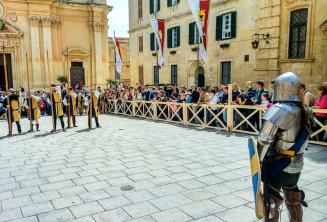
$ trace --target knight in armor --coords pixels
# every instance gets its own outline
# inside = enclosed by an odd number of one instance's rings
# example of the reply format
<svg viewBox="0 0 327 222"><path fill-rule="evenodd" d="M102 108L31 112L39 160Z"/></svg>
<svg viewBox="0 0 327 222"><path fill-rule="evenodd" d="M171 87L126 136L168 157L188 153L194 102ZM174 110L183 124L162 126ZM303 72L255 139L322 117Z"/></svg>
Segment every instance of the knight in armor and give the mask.
<svg viewBox="0 0 327 222"><path fill-rule="evenodd" d="M56 132L57 124L57 118L59 118L63 131L65 131L65 127L64 120L63 121L64 114L62 106L62 101L61 94L58 90L56 86L53 86L52 89L52 94L51 92L52 101L51 99L52 104L53 120L54 128L51 132L51 133Z"/></svg>
<svg viewBox="0 0 327 222"><path fill-rule="evenodd" d="M30 96L28 92L28 97L25 99L24 106L28 111L29 115L29 118L31 118L31 121L35 122L36 130L39 131L39 121L41 114L39 106L40 99L36 96L34 91L31 91ZM33 126L35 125L31 124L31 127L30 132L32 132L34 128Z"/></svg>
<svg viewBox="0 0 327 222"><path fill-rule="evenodd" d="M265 185L266 210L269 220L266 216L266 221L273 222L278 222L280 214L280 207L285 199L286 206L289 212L289 218L291 222L299 222L303 221L303 213L302 206L308 206L304 201L304 192L298 188L298 183L304 163L303 154L308 144L310 119L308 112L299 97L300 81L296 74L289 72L278 77L275 82L274 97L275 104L268 110L263 119L264 123L259 135L257 147L261 164L263 181ZM282 197L281 190L284 194Z"/></svg>
<svg viewBox="0 0 327 222"><path fill-rule="evenodd" d="M95 118L96 127L98 128L100 127L98 119L100 112L99 113L98 102L98 98L95 93L95 90L91 90L89 98L89 102L88 117L88 124L89 128L91 128L91 124L92 118Z"/></svg>
<svg viewBox="0 0 327 222"><path fill-rule="evenodd" d="M71 118L73 122L73 127L77 127L76 122L77 110L76 99L77 95L76 94L72 88L69 88L65 99L67 104L66 114L68 123L69 126L70 120Z"/></svg>
<svg viewBox="0 0 327 222"><path fill-rule="evenodd" d="M13 89L9 89L9 91L7 97L5 98L3 103L3 107L6 107L6 111L7 119L9 127L9 132L8 136L11 136L12 134L12 123L15 122L16 124L18 133L21 134L22 132L20 122L20 115L19 111L20 107L19 96L15 94Z"/></svg>

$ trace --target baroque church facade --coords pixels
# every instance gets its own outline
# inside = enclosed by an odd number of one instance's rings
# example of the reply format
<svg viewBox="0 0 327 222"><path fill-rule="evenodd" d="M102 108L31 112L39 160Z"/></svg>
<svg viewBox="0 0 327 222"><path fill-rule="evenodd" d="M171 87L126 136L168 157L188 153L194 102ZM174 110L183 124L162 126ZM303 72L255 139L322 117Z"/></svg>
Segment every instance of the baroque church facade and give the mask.
<svg viewBox="0 0 327 222"><path fill-rule="evenodd" d="M108 21L108 14L112 8L106 4L106 0L30 0L0 0L0 87L3 91L5 88L4 61L7 67L9 87L16 89L20 87L26 88L28 79L27 70L28 70L31 88L44 89L57 82L58 76L67 76L69 83L73 86L81 82L88 86L104 86L109 76Z"/></svg>

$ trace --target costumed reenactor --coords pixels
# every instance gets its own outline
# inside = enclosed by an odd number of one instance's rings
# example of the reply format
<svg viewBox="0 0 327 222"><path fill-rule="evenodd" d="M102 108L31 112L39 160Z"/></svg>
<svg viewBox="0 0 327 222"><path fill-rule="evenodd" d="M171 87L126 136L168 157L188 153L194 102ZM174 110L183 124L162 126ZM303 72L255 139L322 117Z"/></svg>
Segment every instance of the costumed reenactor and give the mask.
<svg viewBox="0 0 327 222"><path fill-rule="evenodd" d="M30 96L28 92L28 96L25 100L24 105L30 114L27 116L30 116L31 120L35 122L37 132L38 130L39 132L39 121L41 114L40 108L39 105L40 99L36 96L34 91L32 90L31 89L31 94ZM32 132L34 128L32 122L30 132Z"/></svg>
<svg viewBox="0 0 327 222"><path fill-rule="evenodd" d="M100 127L98 118L100 113L99 111L98 104L98 98L95 93L95 90L91 90L89 98L88 120L88 124L89 128L91 128L91 124L92 118L95 118L96 127L98 128Z"/></svg>
<svg viewBox="0 0 327 222"><path fill-rule="evenodd" d="M3 103L3 107L6 107L6 111L7 119L9 126L9 134L7 135L11 136L12 134L12 123L15 122L16 124L18 133L21 134L22 132L20 123L20 119L21 119L19 111L20 107L19 97L20 96L15 94L13 89L9 89L7 97L5 98ZM8 96L9 98L9 104L8 101ZM10 118L9 117L10 114Z"/></svg>
<svg viewBox="0 0 327 222"><path fill-rule="evenodd" d="M76 103L77 103L77 107L79 115L83 115L83 111L84 105L83 95L81 90L79 90L76 100L77 100Z"/></svg>
<svg viewBox="0 0 327 222"><path fill-rule="evenodd" d="M54 129L51 132L51 133L56 132L57 124L57 118L59 118L63 131L65 131L65 126L63 118L64 118L64 114L62 106L62 101L61 94L56 86L52 86L52 94L51 92L52 100L52 105Z"/></svg>
<svg viewBox="0 0 327 222"><path fill-rule="evenodd" d="M67 104L66 113L68 125L71 117L73 122L73 127L77 127L76 122L77 111L77 107L76 102L77 102L76 97L77 97L75 92L74 92L73 88L69 88L67 94L65 98L65 103Z"/></svg>
<svg viewBox="0 0 327 222"><path fill-rule="evenodd" d="M100 93L99 99L99 103L98 103L99 105L100 113L104 113L105 111L105 94L101 91L101 87L99 90L98 88L98 92Z"/></svg>
<svg viewBox="0 0 327 222"><path fill-rule="evenodd" d="M274 97L275 104L267 111L263 118L264 122L263 126L258 137L258 145L257 143L258 154L261 164L262 180L264 184L264 206L265 221L274 222L278 222L281 213L280 208L284 199L289 213L289 218L291 222L303 222L303 211L302 206L307 207L304 197L304 192L298 188L298 183L304 163L303 155L308 143L310 131L311 116L299 97L300 82L299 78L296 74L289 72L278 77L275 82ZM281 195L281 190L284 195Z"/></svg>

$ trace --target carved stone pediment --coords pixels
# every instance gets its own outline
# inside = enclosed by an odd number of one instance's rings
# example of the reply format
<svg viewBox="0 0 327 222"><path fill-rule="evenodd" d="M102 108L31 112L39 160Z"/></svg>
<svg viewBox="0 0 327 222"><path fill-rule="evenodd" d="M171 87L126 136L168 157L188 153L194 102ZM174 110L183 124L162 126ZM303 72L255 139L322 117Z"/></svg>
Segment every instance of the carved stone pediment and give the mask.
<svg viewBox="0 0 327 222"><path fill-rule="evenodd" d="M17 37L22 37L23 35L23 33L16 27L5 20L1 20L0 23L1 28L0 31L0 35L2 36L6 35L4 36Z"/></svg>
<svg viewBox="0 0 327 222"><path fill-rule="evenodd" d="M326 20L319 26L322 31L327 31L327 20Z"/></svg>
<svg viewBox="0 0 327 222"><path fill-rule="evenodd" d="M66 56L89 56L90 53L87 50L79 48L69 48L65 50L63 54Z"/></svg>
<svg viewBox="0 0 327 222"><path fill-rule="evenodd" d="M312 4L311 0L286 0L286 7L289 9L296 8L304 6L306 6L306 7Z"/></svg>

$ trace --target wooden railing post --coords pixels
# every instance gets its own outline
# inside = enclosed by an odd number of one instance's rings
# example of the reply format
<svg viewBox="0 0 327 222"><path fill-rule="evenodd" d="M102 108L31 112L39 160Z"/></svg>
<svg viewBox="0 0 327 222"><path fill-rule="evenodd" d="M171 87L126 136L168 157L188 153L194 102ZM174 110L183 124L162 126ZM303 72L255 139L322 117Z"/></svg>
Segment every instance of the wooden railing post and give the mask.
<svg viewBox="0 0 327 222"><path fill-rule="evenodd" d="M114 100L114 109L115 107L114 111L115 109L114 113L117 114L118 114L118 111L117 100Z"/></svg>
<svg viewBox="0 0 327 222"><path fill-rule="evenodd" d="M157 101L155 101L152 103L153 109L153 120L157 120L158 118L158 105Z"/></svg>
<svg viewBox="0 0 327 222"><path fill-rule="evenodd" d="M232 132L233 130L233 108L232 104L233 94L232 96L233 92L233 86L234 85L230 84L228 86L228 97L227 114L227 126L228 132Z"/></svg>
<svg viewBox="0 0 327 222"><path fill-rule="evenodd" d="M184 100L182 107L182 111L183 115L182 113L183 117L182 115L183 119L183 124L186 125L187 125L187 105L185 101Z"/></svg>
<svg viewBox="0 0 327 222"><path fill-rule="evenodd" d="M136 101L132 101L132 117L135 117L136 115L136 108L137 102Z"/></svg>

